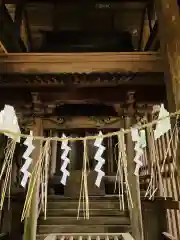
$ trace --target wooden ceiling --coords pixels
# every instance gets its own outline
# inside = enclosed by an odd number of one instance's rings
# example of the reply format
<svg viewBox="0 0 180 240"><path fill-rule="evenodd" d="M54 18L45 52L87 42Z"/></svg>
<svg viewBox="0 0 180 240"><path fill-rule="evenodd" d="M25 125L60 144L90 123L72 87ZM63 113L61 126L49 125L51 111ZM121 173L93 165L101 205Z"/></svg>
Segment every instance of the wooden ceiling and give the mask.
<svg viewBox="0 0 180 240"><path fill-rule="evenodd" d="M58 1L38 0L34 1L27 0L25 6L26 14L27 14L30 27L33 49L35 51L39 51L43 41L43 32L57 30L57 31L66 30L72 30L76 31L84 29L88 31L104 31L108 32L117 31L128 31L132 36L132 38L134 49L138 49L139 35L140 37L142 18L143 12L146 6L149 1L145 0L138 0L106 1L92 1L94 0L84 1L80 0L74 1ZM12 17L14 17L15 7L15 3L19 3L19 0L5 0L6 5Z"/></svg>

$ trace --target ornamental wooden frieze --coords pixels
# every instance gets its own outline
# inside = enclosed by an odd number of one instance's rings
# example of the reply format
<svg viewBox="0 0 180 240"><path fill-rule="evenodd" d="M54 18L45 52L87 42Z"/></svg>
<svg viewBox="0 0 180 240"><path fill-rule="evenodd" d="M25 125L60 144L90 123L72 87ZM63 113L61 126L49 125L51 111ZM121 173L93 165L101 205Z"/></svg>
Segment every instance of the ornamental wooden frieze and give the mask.
<svg viewBox="0 0 180 240"><path fill-rule="evenodd" d="M146 73L98 73L80 74L76 73L76 74L65 73L57 75L49 74L39 74L34 75L30 74L15 74L17 75L12 74L8 75L3 73L0 77L0 86L3 85L3 87L28 87L26 88L35 87L51 87L76 86L81 86L85 87L94 86L115 86L123 84L127 84L129 85L134 84L138 84L142 85L146 84L155 85L159 85L163 84L163 76L160 72L155 74L153 73L144 74Z"/></svg>

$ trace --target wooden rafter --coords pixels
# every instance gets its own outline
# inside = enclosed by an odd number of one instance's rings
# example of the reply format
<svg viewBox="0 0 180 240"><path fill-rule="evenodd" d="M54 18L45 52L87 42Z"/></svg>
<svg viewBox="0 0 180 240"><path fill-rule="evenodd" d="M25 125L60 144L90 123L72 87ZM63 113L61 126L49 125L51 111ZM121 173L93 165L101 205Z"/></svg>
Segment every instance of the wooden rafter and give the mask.
<svg viewBox="0 0 180 240"><path fill-rule="evenodd" d="M147 5L147 14L148 22L150 31L151 33L153 28L152 23L152 21L153 9L154 11L153 7L154 7L153 0L152 2L148 2Z"/></svg>
<svg viewBox="0 0 180 240"><path fill-rule="evenodd" d="M24 24L26 32L27 42L27 49L29 53L31 51L33 47L32 44L33 46L32 39L32 35L30 27L29 17L28 14L27 9L24 9Z"/></svg>
<svg viewBox="0 0 180 240"><path fill-rule="evenodd" d="M157 50L157 48L161 46L160 45L158 38L158 24L157 19L156 21L153 28L152 29L151 33L147 41L146 45L144 49L145 51L152 50Z"/></svg>
<svg viewBox="0 0 180 240"><path fill-rule="evenodd" d="M15 18L14 22L15 26L15 34L18 39L21 37L21 27L23 19L24 4L21 2L16 5L15 14Z"/></svg>
<svg viewBox="0 0 180 240"><path fill-rule="evenodd" d="M144 24L145 21L146 7L145 7L142 13L141 22L140 30L139 39L138 48L140 52L141 50L141 49L143 38Z"/></svg>
<svg viewBox="0 0 180 240"><path fill-rule="evenodd" d="M154 72L158 73L163 72L163 63L161 58L159 54L151 52L145 53L141 52L121 53L115 53L73 53L41 54L37 53L29 54L14 54L0 55L0 73L58 73L79 73L102 72L135 72L133 73L142 72Z"/></svg>
<svg viewBox="0 0 180 240"><path fill-rule="evenodd" d="M14 22L11 17L8 11L8 10L4 4L3 3L0 7L0 29L1 33L0 36L0 40L2 41L8 52L21 52L25 47L21 39L16 36L15 31L15 26Z"/></svg>
<svg viewBox="0 0 180 240"><path fill-rule="evenodd" d="M8 52L2 42L1 40L0 43L0 53L4 53L7 54Z"/></svg>

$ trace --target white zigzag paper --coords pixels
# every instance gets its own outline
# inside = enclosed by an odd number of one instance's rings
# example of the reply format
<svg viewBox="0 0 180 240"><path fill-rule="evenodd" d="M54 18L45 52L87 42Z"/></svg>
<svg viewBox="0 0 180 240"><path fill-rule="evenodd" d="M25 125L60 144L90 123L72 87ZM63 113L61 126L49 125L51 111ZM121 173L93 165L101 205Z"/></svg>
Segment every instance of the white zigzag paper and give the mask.
<svg viewBox="0 0 180 240"><path fill-rule="evenodd" d="M146 139L145 130L140 130L140 135L137 128L131 128L132 141L135 142L136 142L134 149L136 153L135 158L134 156L134 161L136 164L136 165L134 173L137 176L139 176L139 171L143 164L142 163L140 160L140 158L143 154L143 148L146 147Z"/></svg>
<svg viewBox="0 0 180 240"><path fill-rule="evenodd" d="M104 138L97 138L95 141L94 146L98 147L99 148L96 153L94 159L98 161L98 163L96 165L94 170L98 173L95 184L98 188L99 187L103 176L105 176L104 170L103 172L101 169L105 162L105 159L101 157L106 148L102 145L101 146L103 139ZM102 133L100 130L99 135L99 136L103 134Z"/></svg>
<svg viewBox="0 0 180 240"><path fill-rule="evenodd" d="M70 162L69 158L67 157L69 152L71 149L68 145L68 140L63 140L65 141L62 141L61 149L64 150L64 151L61 156L61 159L64 161L61 167L61 170L63 174L61 181L62 184L65 185L66 185L67 178L70 174L68 170L67 171L67 167ZM67 138L64 133L63 135L62 133L62 138Z"/></svg>
<svg viewBox="0 0 180 240"><path fill-rule="evenodd" d="M23 174L24 174L22 179L21 182L21 186L25 188L26 185L29 177L31 176L31 174L28 170L28 169L32 162L32 157L31 159L30 155L34 149L35 148L33 144L32 143L33 140L32 131L30 133L31 136L27 137L25 141L24 140L24 145L28 146L27 147L26 151L24 152L23 157L25 159L25 163L24 164L20 170Z"/></svg>

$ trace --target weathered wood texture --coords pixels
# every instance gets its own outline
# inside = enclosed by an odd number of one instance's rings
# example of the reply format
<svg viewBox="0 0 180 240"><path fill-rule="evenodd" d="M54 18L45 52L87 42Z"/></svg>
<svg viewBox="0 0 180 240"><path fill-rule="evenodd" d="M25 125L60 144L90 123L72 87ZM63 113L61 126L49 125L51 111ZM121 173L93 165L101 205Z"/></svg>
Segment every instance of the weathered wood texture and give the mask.
<svg viewBox="0 0 180 240"><path fill-rule="evenodd" d="M156 9L158 20L160 41L161 49L164 61L165 71L165 80L167 91L168 102L170 111L174 111L180 108L180 32L179 28L180 24L180 16L178 4L178 0L156 0ZM169 228L170 232L174 234L179 240L180 234L178 226L179 226L178 220L175 213L170 215L169 220ZM178 181L180 184L180 149L178 145L177 150L177 156L176 160L177 165ZM170 187L170 191L174 191L174 189ZM177 189L179 188L177 185Z"/></svg>
<svg viewBox="0 0 180 240"><path fill-rule="evenodd" d="M30 217L26 218L25 223L24 235L23 239L26 240L36 240L37 223L38 213L39 194L39 184L37 183L34 189L32 199L31 207L30 211L29 216ZM35 118L34 121L33 128L32 126L33 133L34 135L38 135L41 136L43 131L42 120L39 118ZM36 140L34 142L35 147L36 146L34 151L33 152L34 158L33 156L34 162L33 164L34 166L39 157L40 151L40 141Z"/></svg>
<svg viewBox="0 0 180 240"><path fill-rule="evenodd" d="M162 232L167 230L166 221L166 212L163 200L156 200L152 201L150 201L146 199L141 201L142 205L143 224L144 230L144 239L147 240L164 240L164 237L162 236Z"/></svg>
<svg viewBox="0 0 180 240"><path fill-rule="evenodd" d="M164 61L165 78L165 82L168 90L167 93L168 93L169 107L171 111L175 110L180 108L180 51L180 33L179 29L180 23L180 17L178 5L176 0L156 0L156 9L158 18L159 30L160 41L161 49Z"/></svg>
<svg viewBox="0 0 180 240"><path fill-rule="evenodd" d="M140 240L144 240L143 226L142 217L141 205L140 194L140 190L139 177L135 176L134 173L134 166L133 162L134 156L134 143L132 142L132 138L130 133L128 134L127 135L126 141L127 158L127 162L128 180L132 198L133 204L133 208L130 203L129 206L130 215L132 230L132 234L134 238ZM130 128L128 127L132 126L132 117L130 116L126 116L125 119L125 128Z"/></svg>
<svg viewBox="0 0 180 240"><path fill-rule="evenodd" d="M79 53L73 54L69 53L63 54L60 53L56 54L41 54L37 53L31 54L14 54L0 55L0 73L41 73L39 72L48 73L63 73L68 72L73 73L78 72L78 73L101 72L163 72L163 67L161 58L159 54L150 52L119 53Z"/></svg>

